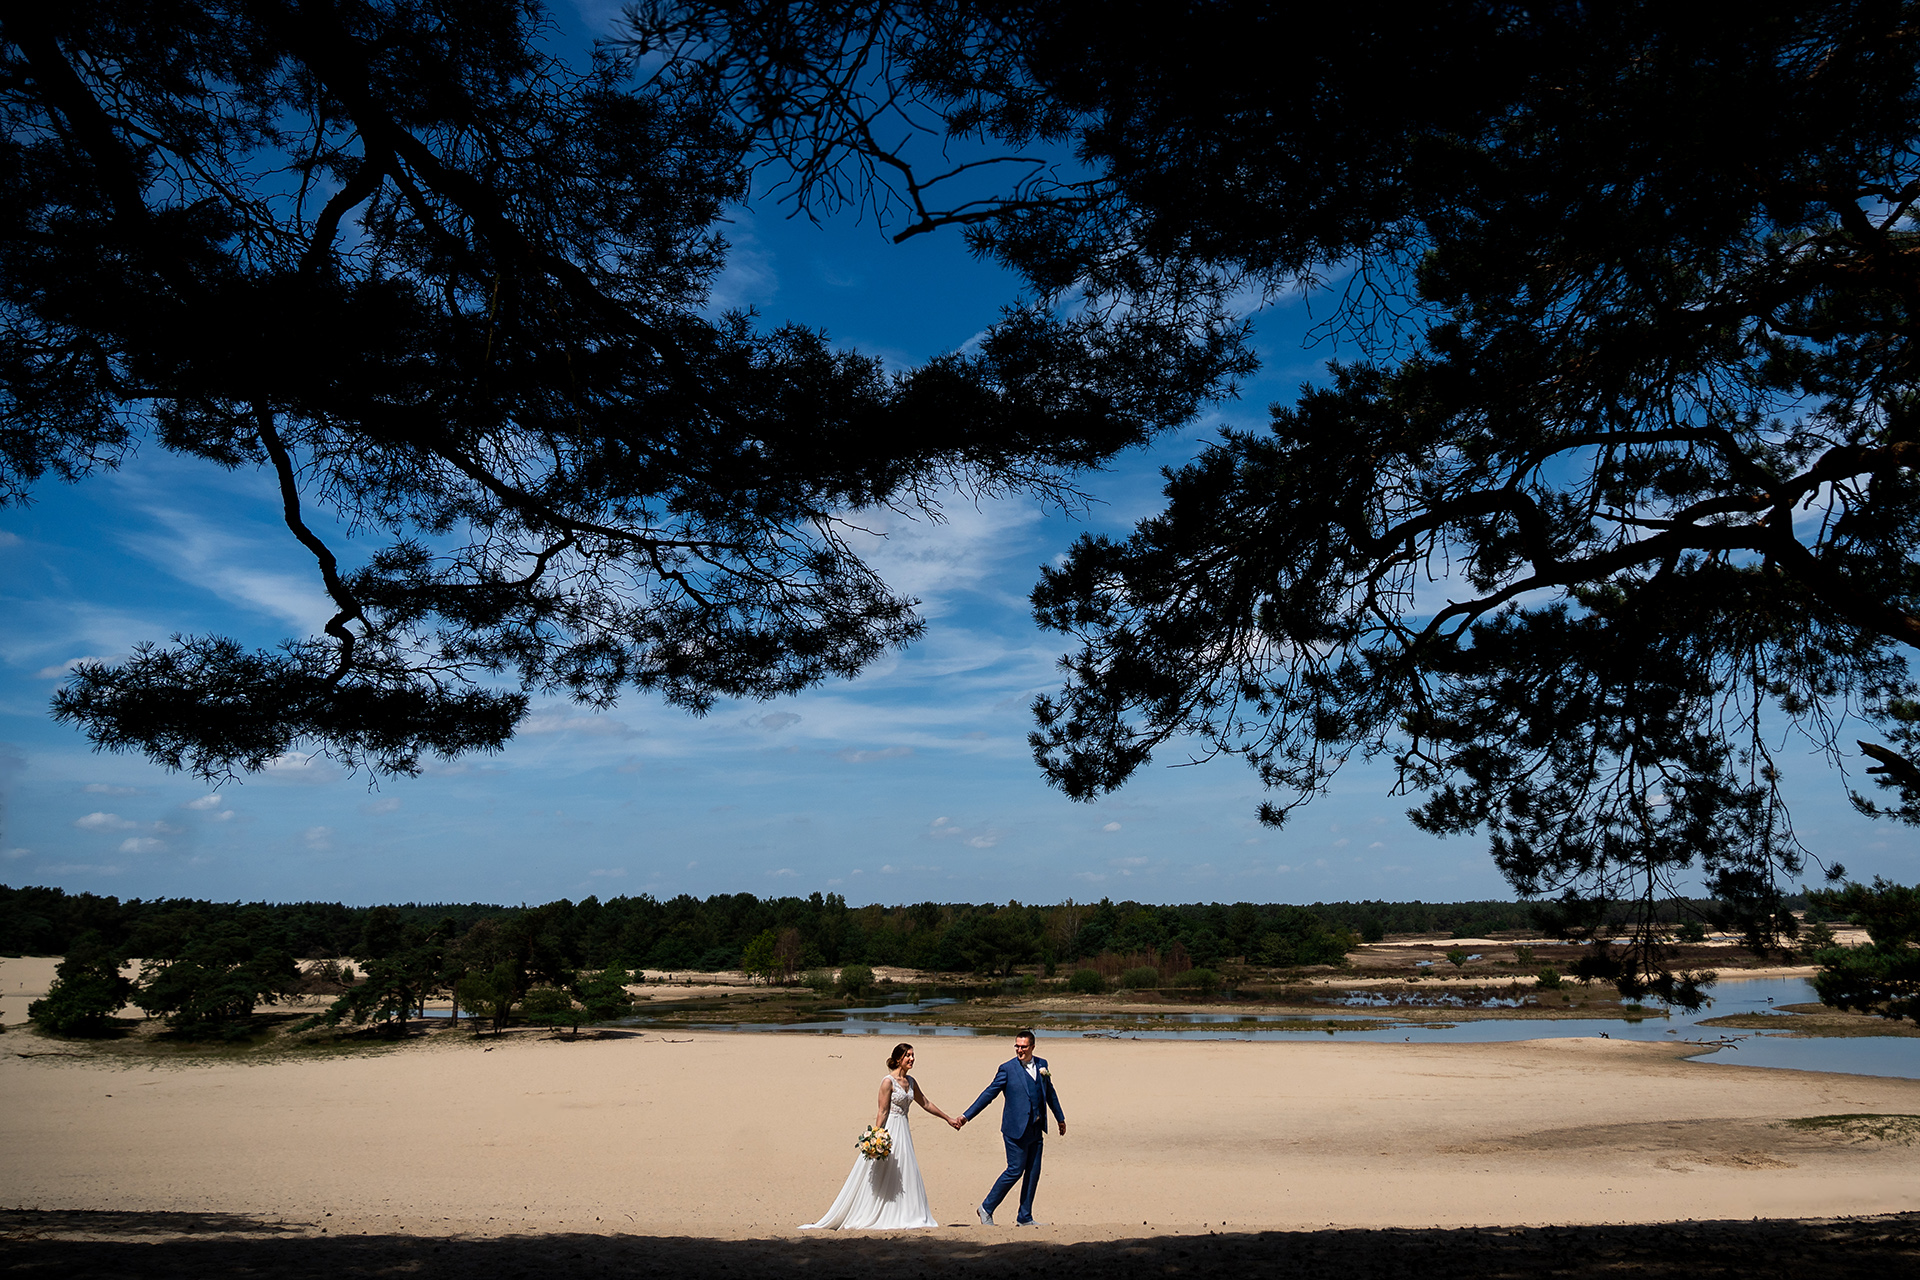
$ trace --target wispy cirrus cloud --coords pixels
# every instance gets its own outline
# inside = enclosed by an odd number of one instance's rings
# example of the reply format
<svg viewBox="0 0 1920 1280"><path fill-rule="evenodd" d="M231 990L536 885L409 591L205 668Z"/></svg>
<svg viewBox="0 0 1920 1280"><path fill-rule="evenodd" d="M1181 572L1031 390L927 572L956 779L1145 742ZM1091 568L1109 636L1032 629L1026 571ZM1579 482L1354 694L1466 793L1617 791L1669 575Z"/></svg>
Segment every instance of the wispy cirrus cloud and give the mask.
<svg viewBox="0 0 1920 1280"><path fill-rule="evenodd" d="M193 513L166 506L148 506L145 513L163 532L159 534L122 538L124 548L174 576L208 590L229 603L243 606L304 632L315 630L334 612L316 573L309 565L290 568L300 550L291 540L235 533L233 524L215 524Z"/></svg>

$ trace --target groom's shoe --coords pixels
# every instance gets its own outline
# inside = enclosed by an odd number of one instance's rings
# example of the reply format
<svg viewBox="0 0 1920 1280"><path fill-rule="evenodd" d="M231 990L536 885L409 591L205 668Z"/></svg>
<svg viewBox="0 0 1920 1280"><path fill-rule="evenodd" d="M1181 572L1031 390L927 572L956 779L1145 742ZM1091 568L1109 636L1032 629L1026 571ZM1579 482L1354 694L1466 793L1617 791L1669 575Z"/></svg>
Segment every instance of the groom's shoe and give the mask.
<svg viewBox="0 0 1920 1280"><path fill-rule="evenodd" d="M991 1212L983 1204L977 1207L977 1216L982 1226L991 1226L995 1225Z"/></svg>
<svg viewBox="0 0 1920 1280"><path fill-rule="evenodd" d="M1047 1225L1046 1223L1036 1219L1029 1219L1025 1220L1016 1220L1016 1226L1025 1227L1037 1227Z"/></svg>

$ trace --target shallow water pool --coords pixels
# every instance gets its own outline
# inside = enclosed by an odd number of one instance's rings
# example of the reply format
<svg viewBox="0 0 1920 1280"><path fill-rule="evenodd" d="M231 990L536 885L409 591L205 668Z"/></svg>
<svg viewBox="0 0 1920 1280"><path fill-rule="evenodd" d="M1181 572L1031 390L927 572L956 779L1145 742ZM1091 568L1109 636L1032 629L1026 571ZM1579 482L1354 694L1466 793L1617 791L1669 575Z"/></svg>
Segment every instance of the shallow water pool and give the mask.
<svg viewBox="0 0 1920 1280"><path fill-rule="evenodd" d="M1692 1013L1649 1004L1645 1017L1558 1020L1489 1017L1455 1023L1412 1022L1395 1019L1390 1003L1370 1007L1367 1013L1304 1016L1195 1013L1143 1016L1054 1014L1035 1020L1043 1036L1062 1039L1086 1036L1160 1040L1343 1041L1445 1043L1489 1043L1600 1036L1616 1039L1682 1041L1702 1045L1701 1062L1920 1079L1920 1039L1904 1037L1793 1038L1766 1031L1730 1030L1697 1025L1703 1020L1735 1014L1767 1013L1786 1005L1817 1001L1809 981L1797 978L1727 979L1710 988L1711 1005ZM911 1037L1006 1035L1005 1029L952 1026L918 1021L935 1007L955 1002L942 998L826 1011L833 1016L792 1023L720 1022L674 1024L681 1029ZM1074 1027L1047 1031L1049 1021L1070 1021ZM1086 1025L1113 1024L1112 1031L1084 1031ZM1795 1015L1779 1012L1783 1031ZM630 1025L647 1025L647 1018L627 1020Z"/></svg>

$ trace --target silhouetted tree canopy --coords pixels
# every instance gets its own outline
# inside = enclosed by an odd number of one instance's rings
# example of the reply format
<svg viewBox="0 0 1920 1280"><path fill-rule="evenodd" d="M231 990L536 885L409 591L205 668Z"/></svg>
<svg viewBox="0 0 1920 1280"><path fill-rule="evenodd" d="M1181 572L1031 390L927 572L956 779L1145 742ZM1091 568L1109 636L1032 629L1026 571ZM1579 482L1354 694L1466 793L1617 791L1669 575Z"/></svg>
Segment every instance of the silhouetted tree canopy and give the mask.
<svg viewBox="0 0 1920 1280"><path fill-rule="evenodd" d="M25 501L36 482L79 479L154 447L219 468L260 468L277 482L290 535L309 552L336 611L323 631L264 652L206 633L140 646L127 662L82 664L53 704L96 743L214 778L257 768L299 743L373 771L414 771L420 755L499 748L536 691L558 691L599 706L636 687L698 713L717 696L770 697L850 673L919 632L912 602L887 589L849 542L859 511L884 506L935 517L942 493L1024 491L1072 502L1071 474L1189 414L1234 353L1136 325L1131 346L1103 343L1040 309L1013 310L972 355L944 357L896 378L807 328L760 329L746 314L708 315L707 290L726 253L714 222L746 189L744 134L699 98L636 79L624 54L560 48L537 0L79 0L8 8L0 55L0 502ZM315 507L381 545L356 559L322 537Z"/></svg>
<svg viewBox="0 0 1920 1280"><path fill-rule="evenodd" d="M637 40L752 131L802 208L865 199L911 235L953 225L1048 296L1206 329L1235 304L1309 282L1333 288L1322 331L1356 352L1256 430L1233 430L1168 478L1166 507L1125 539L1085 537L1033 594L1040 622L1075 639L1064 689L1035 703L1037 762L1072 797L1119 788L1160 749L1242 757L1275 793L1261 816L1277 825L1352 756L1390 758L1419 825L1440 834L1487 830L1501 870L1524 896L1655 901L1696 875L1756 939L1791 931L1775 886L1803 863L1777 784L1788 723L1840 761L1851 716L1882 740L1860 743L1895 799L1861 809L1920 821L1920 714L1907 656L1920 637L1920 418L1914 385L1920 252L1912 209L1920 188L1920 7L1883 1L1722 5L1442 3L1392 9L1240 3L661 3L630 10ZM1628 984L1663 972L1651 944L1623 964Z"/></svg>

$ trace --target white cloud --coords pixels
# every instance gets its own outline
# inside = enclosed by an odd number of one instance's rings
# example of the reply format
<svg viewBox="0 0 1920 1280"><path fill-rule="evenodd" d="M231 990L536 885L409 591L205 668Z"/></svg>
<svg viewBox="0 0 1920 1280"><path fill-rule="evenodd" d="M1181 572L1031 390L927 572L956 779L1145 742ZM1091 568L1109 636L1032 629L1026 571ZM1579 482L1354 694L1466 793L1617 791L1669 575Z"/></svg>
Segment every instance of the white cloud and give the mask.
<svg viewBox="0 0 1920 1280"><path fill-rule="evenodd" d="M29 856L34 852L30 849L22 846L0 850L0 856L11 861Z"/></svg>
<svg viewBox="0 0 1920 1280"><path fill-rule="evenodd" d="M119 786L101 783L89 783L83 789L86 793L119 796L142 794L142 788Z"/></svg>
<svg viewBox="0 0 1920 1280"><path fill-rule="evenodd" d="M778 732L800 722L802 717L796 713L782 711L769 713L746 721L747 725L768 732Z"/></svg>
<svg viewBox="0 0 1920 1280"><path fill-rule="evenodd" d="M969 838L966 843L971 847L984 849L994 847L1001 841L1002 837L999 833L991 832Z"/></svg>
<svg viewBox="0 0 1920 1280"><path fill-rule="evenodd" d="M212 793L185 803L182 807L193 811L205 811L219 808L223 802L221 796L217 793Z"/></svg>
<svg viewBox="0 0 1920 1280"><path fill-rule="evenodd" d="M262 776L278 781L310 785L320 785L334 782L342 776L342 772L322 755L290 752L271 760L262 771Z"/></svg>
<svg viewBox="0 0 1920 1280"><path fill-rule="evenodd" d="M906 757L914 753L912 747L896 746L878 750L847 750L836 753L841 760L853 763L861 763Z"/></svg>
<svg viewBox="0 0 1920 1280"><path fill-rule="evenodd" d="M85 663L95 663L112 664L123 660L123 656L113 655L84 655L67 659L63 662L44 667L35 673L35 678L46 679L63 677L70 673L79 665Z"/></svg>
<svg viewBox="0 0 1920 1280"><path fill-rule="evenodd" d="M799 873L795 869L782 867L769 873L771 877L797 877Z"/></svg>
<svg viewBox="0 0 1920 1280"><path fill-rule="evenodd" d="M547 708L529 714L516 731L522 735L561 734L574 736L628 738L636 736L640 733L625 722L605 714L579 714L560 708Z"/></svg>
<svg viewBox="0 0 1920 1280"><path fill-rule="evenodd" d="M126 830L138 827L138 823L122 818L115 814L100 812L94 812L75 820L72 825L85 830L103 831L108 830Z"/></svg>
<svg viewBox="0 0 1920 1280"><path fill-rule="evenodd" d="M123 841L118 848L120 852L130 854L142 854L158 852L164 850L165 844L161 841L152 837L132 837Z"/></svg>
<svg viewBox="0 0 1920 1280"><path fill-rule="evenodd" d="M115 864L97 864L64 863L60 864L45 864L36 869L39 875L67 875L82 874L113 875L121 873L124 868Z"/></svg>
<svg viewBox="0 0 1920 1280"><path fill-rule="evenodd" d="M325 851L332 848L333 827L325 826L314 826L305 830L303 837L308 848L317 851Z"/></svg>
<svg viewBox="0 0 1920 1280"><path fill-rule="evenodd" d="M752 214L744 209L730 211L731 223L724 232L729 245L725 264L710 288L706 311L712 315L771 302L780 289L774 254L761 246L754 232Z"/></svg>
<svg viewBox="0 0 1920 1280"><path fill-rule="evenodd" d="M148 560L182 580L203 587L230 602L250 608L301 630L315 630L333 611L316 569L304 564L299 571L257 567L264 562L277 565L291 562L301 550L292 542L237 536L230 527L203 520L198 515L164 506L149 506L144 512L172 536L155 536L151 530L122 537L124 548Z"/></svg>
<svg viewBox="0 0 1920 1280"><path fill-rule="evenodd" d="M1031 583L1031 562L1038 557L1033 542L1044 515L1034 501L1024 498L974 500L955 490L940 497L941 518L938 522L889 511L862 511L849 515L847 536L854 547L894 590L920 600L924 615L935 618L949 613L955 594L983 591L1002 604L1026 610L1023 592ZM1056 655L1048 653L1046 671Z"/></svg>
<svg viewBox="0 0 1920 1280"><path fill-rule="evenodd" d="M362 806L362 811L368 814L378 815L389 814L400 810L403 802L397 797L386 797Z"/></svg>
<svg viewBox="0 0 1920 1280"><path fill-rule="evenodd" d="M1109 866L1135 868L1147 866L1150 860L1146 857L1129 857L1109 860Z"/></svg>
<svg viewBox="0 0 1920 1280"><path fill-rule="evenodd" d="M0 530L0 547L10 547L20 545L23 541L18 535L4 530Z"/></svg>
<svg viewBox="0 0 1920 1280"><path fill-rule="evenodd" d="M1100 830L1107 832L1116 832L1122 829L1122 824L1116 820L1105 824Z"/></svg>
<svg viewBox="0 0 1920 1280"><path fill-rule="evenodd" d="M625 867L590 870L587 874L591 877L597 877L614 878L623 877L628 873Z"/></svg>

